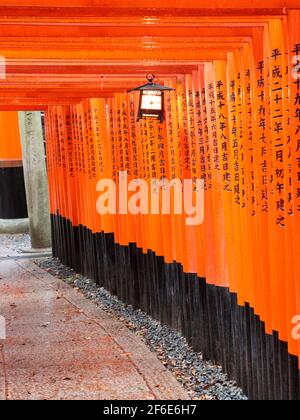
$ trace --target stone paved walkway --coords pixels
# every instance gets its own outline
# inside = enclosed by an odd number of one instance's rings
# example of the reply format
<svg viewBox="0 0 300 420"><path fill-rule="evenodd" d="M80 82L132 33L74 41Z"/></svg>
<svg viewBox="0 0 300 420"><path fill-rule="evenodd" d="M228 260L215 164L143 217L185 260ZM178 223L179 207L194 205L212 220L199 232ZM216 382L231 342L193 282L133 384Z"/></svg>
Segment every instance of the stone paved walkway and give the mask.
<svg viewBox="0 0 300 420"><path fill-rule="evenodd" d="M0 341L0 400L31 399L139 399L188 399L187 394L172 375L138 338L116 319L104 312L77 291L39 268L30 260L5 259L5 252L0 259L0 314L6 318L7 328L7 339Z"/></svg>

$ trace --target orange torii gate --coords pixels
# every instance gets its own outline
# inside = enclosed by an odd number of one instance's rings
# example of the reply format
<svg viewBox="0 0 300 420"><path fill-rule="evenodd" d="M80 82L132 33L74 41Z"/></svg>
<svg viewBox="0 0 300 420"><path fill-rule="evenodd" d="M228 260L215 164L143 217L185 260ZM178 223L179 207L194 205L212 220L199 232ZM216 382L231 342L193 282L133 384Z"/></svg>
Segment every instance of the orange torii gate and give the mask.
<svg viewBox="0 0 300 420"><path fill-rule="evenodd" d="M19 219L27 217L27 209L25 191L23 169L21 145L17 112L0 112L0 219Z"/></svg>
<svg viewBox="0 0 300 420"><path fill-rule="evenodd" d="M33 9L19 8L29 2L6 1L7 8L0 9L1 54L6 59L6 78L0 81L0 109L45 109L48 166L55 255L123 299L184 333L195 349L203 352L204 356L221 362L224 368L243 388L251 398L272 399L299 399L300 337L298 325L300 320L299 279L300 258L297 240L299 236L300 80L299 76L300 48L300 14L297 1L267 1L243 1L202 1L200 10L197 1L140 1L137 9L135 1L106 2L70 1L62 8L54 1L49 9L36 0ZM163 180L204 179L205 217L202 225L186 226L186 214L99 214L96 207L100 194L97 188L99 180L110 179L120 186L119 171L128 173L128 182L143 178L149 187L152 179ZM164 125L148 119L136 123L137 97L125 91L142 83L147 72L156 72L164 83L177 89L166 98L166 117Z"/></svg>

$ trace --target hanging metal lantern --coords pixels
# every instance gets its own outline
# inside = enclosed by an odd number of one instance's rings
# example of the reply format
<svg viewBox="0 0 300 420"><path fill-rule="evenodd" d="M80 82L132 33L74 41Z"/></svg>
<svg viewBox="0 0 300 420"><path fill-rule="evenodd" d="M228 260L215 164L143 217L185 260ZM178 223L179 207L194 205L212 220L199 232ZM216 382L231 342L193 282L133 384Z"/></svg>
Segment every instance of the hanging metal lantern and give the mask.
<svg viewBox="0 0 300 420"><path fill-rule="evenodd" d="M147 76L148 83L142 86L130 90L127 92L140 91L140 98L138 114L138 121L143 118L154 118L159 119L162 123L164 120L164 93L167 91L174 91L175 89L155 83L154 84L155 77L152 73Z"/></svg>

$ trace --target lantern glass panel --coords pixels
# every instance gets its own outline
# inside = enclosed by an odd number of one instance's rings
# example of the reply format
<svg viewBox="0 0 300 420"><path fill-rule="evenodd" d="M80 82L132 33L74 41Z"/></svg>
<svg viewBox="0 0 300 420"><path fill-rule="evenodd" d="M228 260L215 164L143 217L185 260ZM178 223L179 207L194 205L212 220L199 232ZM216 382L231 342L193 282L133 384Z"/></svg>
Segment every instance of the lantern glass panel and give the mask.
<svg viewBox="0 0 300 420"><path fill-rule="evenodd" d="M162 93L159 91L143 91L142 94L141 109L144 110L154 110L158 111L162 110Z"/></svg>

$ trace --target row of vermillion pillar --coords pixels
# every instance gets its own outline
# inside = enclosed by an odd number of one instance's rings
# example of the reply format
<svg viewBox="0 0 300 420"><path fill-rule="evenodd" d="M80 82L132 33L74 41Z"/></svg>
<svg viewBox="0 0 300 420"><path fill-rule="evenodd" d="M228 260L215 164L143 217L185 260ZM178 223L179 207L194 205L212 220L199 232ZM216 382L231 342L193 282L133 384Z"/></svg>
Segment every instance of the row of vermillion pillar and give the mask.
<svg viewBox="0 0 300 420"><path fill-rule="evenodd" d="M162 125L157 122L144 120L136 124L136 102L132 95L117 93L113 99L100 99L85 100L77 106L50 108L47 117L48 151L52 214L57 212L75 224L81 224L96 232L100 231L113 232L118 243L125 245L133 242L145 250L151 249L168 262L177 261L183 264L184 271L198 274L210 283L226 287L237 293L240 304L249 303L266 323L268 333L278 331L282 340L288 341L291 354L299 355L299 343L292 338L291 318L300 312L298 299L299 283L299 249L296 239L299 235L299 123L299 104L300 86L292 77L292 61L299 35L299 15L296 11L289 23L289 29L280 18L269 21L267 40L263 46L245 44L241 50L228 54L226 61L216 61L199 66L199 70L187 76L174 78L168 82L177 89L166 100L166 122ZM101 178L113 178L116 182L119 171L127 171L130 179L137 177L148 179L155 178L205 178L205 220L203 225L196 227L186 227L182 216L154 215L121 215L100 217L96 210L97 194L96 185Z"/></svg>

